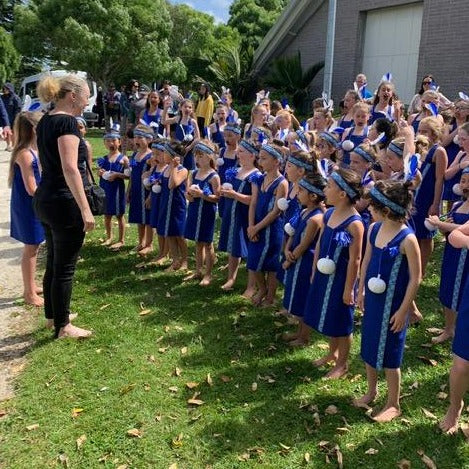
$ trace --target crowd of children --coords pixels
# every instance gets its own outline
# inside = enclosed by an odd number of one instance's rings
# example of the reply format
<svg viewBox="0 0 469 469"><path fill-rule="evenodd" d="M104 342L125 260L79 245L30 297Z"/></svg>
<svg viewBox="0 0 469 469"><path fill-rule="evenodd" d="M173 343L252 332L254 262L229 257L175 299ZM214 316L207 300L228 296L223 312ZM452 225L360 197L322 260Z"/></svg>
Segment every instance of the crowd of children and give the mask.
<svg viewBox="0 0 469 469"><path fill-rule="evenodd" d="M217 251L228 253L227 277L220 290L227 292L235 288L242 259L246 262L249 276L242 295L258 307L275 306L279 281L284 284L282 313L298 317L298 330L283 337L292 347L309 346L311 329L329 338L329 351L313 364L317 366L333 363L326 377L336 379L346 375L353 337L355 307L364 313L361 329L361 356L365 364L368 383L367 394L354 400L356 406L367 406L376 398L378 372L384 369L389 394L385 407L373 416L376 421L389 421L399 415L400 373L408 324L423 319L414 299L433 250L433 239L438 230L448 237L443 257L440 296L445 315L445 330L433 340L436 344L453 338L454 363L451 373L451 406L440 427L446 432L455 432L469 378L469 346L464 334L469 326L469 240L469 156L469 98L461 98L442 113L438 91L424 91L417 111L406 120L392 80L383 78L374 96L364 96L361 88L345 92L342 115L336 123L332 116L332 103L325 98L314 101L314 115L301 126L290 109L269 100L265 93L259 94L251 114L251 121L243 127L234 117L230 92L225 89L215 110L214 123L199 129L191 99L181 100L178 115L168 117L171 98L161 99L157 92L150 93L147 118L132 130L133 153L129 157L120 152L120 132L112 131L103 135L107 154L98 159L100 184L107 194L106 238L103 244L116 251L125 243L125 212L128 205L128 222L138 226L138 244L134 250L144 258L143 266L168 264L167 271L187 270L185 281L197 280L202 288L210 284ZM34 116L23 112L16 123L17 142L11 165L13 192L24 198L33 193L36 162L34 138L20 123L25 119L34 127ZM39 229L35 238L18 237L25 245L25 296L31 303L39 305L31 262L42 239ZM195 242L195 269L189 272L187 240ZM112 233L112 217L117 217L119 233L116 243ZM214 245L217 213L221 220L217 250ZM155 234L159 244L157 258L148 258L154 249ZM21 228L16 213L12 212L12 225Z"/></svg>

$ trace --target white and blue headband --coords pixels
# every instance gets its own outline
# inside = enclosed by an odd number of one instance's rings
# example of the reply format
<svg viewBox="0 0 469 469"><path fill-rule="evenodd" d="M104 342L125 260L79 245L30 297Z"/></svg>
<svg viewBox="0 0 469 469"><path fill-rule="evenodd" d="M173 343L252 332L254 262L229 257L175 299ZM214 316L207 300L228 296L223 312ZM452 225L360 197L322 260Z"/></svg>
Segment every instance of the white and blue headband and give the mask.
<svg viewBox="0 0 469 469"><path fill-rule="evenodd" d="M120 132L111 131L109 132L104 134L103 137L104 140L110 139L111 140L116 139L120 139L121 137L119 133Z"/></svg>
<svg viewBox="0 0 469 469"><path fill-rule="evenodd" d="M271 156L277 160L281 162L283 161L283 156L280 152L270 145L266 144L264 144L260 149L266 152Z"/></svg>
<svg viewBox="0 0 469 469"><path fill-rule="evenodd" d="M288 158L288 162L289 162L296 166L301 167L307 170L308 171L313 171L314 167L313 164L301 160L292 155Z"/></svg>
<svg viewBox="0 0 469 469"><path fill-rule="evenodd" d="M252 144L248 141L243 139L239 144L242 147L247 151L256 156L260 155L259 154L259 150Z"/></svg>
<svg viewBox="0 0 469 469"><path fill-rule="evenodd" d="M156 143L152 143L151 146L152 149L156 149L164 152L165 150L165 144L160 142L154 142Z"/></svg>
<svg viewBox="0 0 469 469"><path fill-rule="evenodd" d="M324 197L324 192L320 189L307 181L307 180L303 178L298 182L299 186L303 188L309 192Z"/></svg>
<svg viewBox="0 0 469 469"><path fill-rule="evenodd" d="M359 147L355 147L353 151L355 153L362 157L365 160L370 163L374 163L374 159L372 155L368 152L363 149L364 148Z"/></svg>
<svg viewBox="0 0 469 469"><path fill-rule="evenodd" d="M388 149L400 157L403 157L403 149L402 149L397 145L395 143L391 142L388 147Z"/></svg>
<svg viewBox="0 0 469 469"><path fill-rule="evenodd" d="M406 213L405 208L397 204L391 200L381 192L374 186L369 192L370 196L378 202L382 204L387 207L395 213L399 215L405 215Z"/></svg>
<svg viewBox="0 0 469 469"><path fill-rule="evenodd" d="M348 196L352 199L358 196L357 192L345 181L345 179L337 172L333 172L330 176L343 191L345 191Z"/></svg>
<svg viewBox="0 0 469 469"><path fill-rule="evenodd" d="M165 151L171 155L172 157L176 157L180 156L171 146L170 144L166 143L164 145L164 151Z"/></svg>
<svg viewBox="0 0 469 469"><path fill-rule="evenodd" d="M339 143L334 137L334 136L327 132L321 132L319 135L319 137L325 140L336 148L338 147Z"/></svg>
<svg viewBox="0 0 469 469"><path fill-rule="evenodd" d="M241 135L241 129L239 126L231 125L226 125L224 129L224 131L229 131L234 133L238 135Z"/></svg>
<svg viewBox="0 0 469 469"><path fill-rule="evenodd" d="M136 130L134 130L134 137L141 137L149 139L153 139L154 135L153 133L146 132L142 130L138 129Z"/></svg>
<svg viewBox="0 0 469 469"><path fill-rule="evenodd" d="M194 152L197 151L207 154L211 155L215 154L215 151L210 147L202 142L198 142L194 147Z"/></svg>

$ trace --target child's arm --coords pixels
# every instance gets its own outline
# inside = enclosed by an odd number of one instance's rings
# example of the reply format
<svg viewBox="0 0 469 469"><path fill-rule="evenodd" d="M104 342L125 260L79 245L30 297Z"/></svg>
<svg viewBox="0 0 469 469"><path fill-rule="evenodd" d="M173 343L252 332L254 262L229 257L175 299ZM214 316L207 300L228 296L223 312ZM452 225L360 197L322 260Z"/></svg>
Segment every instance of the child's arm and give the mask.
<svg viewBox="0 0 469 469"><path fill-rule="evenodd" d="M458 128L456 127L453 131L449 130L452 128L451 127L450 125L445 125L444 130L444 134L442 138L442 145L446 147L447 146L451 143L458 132Z"/></svg>
<svg viewBox="0 0 469 469"><path fill-rule="evenodd" d="M343 300L344 304L349 305L353 305L354 301L353 294L354 286L359 272L362 248L364 229L363 225L361 221L356 221L349 224L348 230L352 238L352 242L349 246L349 258L345 286L344 285Z"/></svg>
<svg viewBox="0 0 469 469"><path fill-rule="evenodd" d="M109 181L113 181L116 179L128 179L128 177L122 172L112 172L109 178ZM124 169L128 167L129 165L129 161L127 157L125 156L123 156L121 162L122 166Z"/></svg>
<svg viewBox="0 0 469 469"><path fill-rule="evenodd" d="M282 264L282 268L285 270L289 268L289 267L296 261L291 259L291 254L290 247L292 243L293 239L293 236L289 236L284 248L284 253L285 259L283 263Z"/></svg>
<svg viewBox="0 0 469 469"><path fill-rule="evenodd" d="M445 221L441 221L437 216L433 215L431 215L426 219L443 233L448 233L454 230L459 228L461 225L450 222L451 218L449 218Z"/></svg>
<svg viewBox="0 0 469 469"><path fill-rule="evenodd" d="M187 179L188 173L187 169L183 168L179 169L178 167L180 163L180 157L173 157L171 164L170 175L168 185L169 189L171 190L177 187L183 183Z"/></svg>
<svg viewBox="0 0 469 469"><path fill-rule="evenodd" d="M451 232L448 239L452 246L459 249L465 248L469 249L469 222L464 223L466 224L460 226L456 229Z"/></svg>
<svg viewBox="0 0 469 469"><path fill-rule="evenodd" d="M419 246L415 235L410 235L405 238L402 244L403 251L407 258L409 269L409 280L404 298L399 308L390 319L391 331L395 333L400 332L405 326L407 321L407 317L417 292L421 279L421 263Z"/></svg>
<svg viewBox="0 0 469 469"><path fill-rule="evenodd" d="M446 151L443 147L439 147L435 152L433 159L436 165L435 172L436 176L435 182L435 186L433 202L428 211L428 215L439 215L440 211L440 204L443 190L444 180L444 175L447 168L447 164L448 160L447 156Z"/></svg>
<svg viewBox="0 0 469 469"><path fill-rule="evenodd" d="M286 180L283 180L278 186L276 190L276 196L275 200L274 209L269 212L260 222L253 226L253 230L256 232L253 234L256 234L263 229L270 225L274 220L280 216L281 212L277 205L278 199L287 197L288 189L288 184Z"/></svg>
<svg viewBox="0 0 469 469"><path fill-rule="evenodd" d="M304 236L299 244L291 253L289 260L296 262L304 253L310 245L321 228L322 224L323 214L318 214L309 219L306 227Z"/></svg>
<svg viewBox="0 0 469 469"><path fill-rule="evenodd" d="M164 126L168 126L172 124L177 123L178 116L172 117L174 118L169 118L167 115L168 109L169 109L171 105L171 101L169 97L166 97L164 100L162 113L161 122Z"/></svg>
<svg viewBox="0 0 469 469"><path fill-rule="evenodd" d="M415 135L414 130L412 126L407 124L407 122L402 118L398 123L399 126L398 135L404 137L404 144L403 153L404 157L409 154L415 154Z"/></svg>
<svg viewBox="0 0 469 469"><path fill-rule="evenodd" d="M259 188L257 184L252 184L252 193L251 200L249 205L248 218L248 225L247 232L248 236L251 241L257 241L257 233L254 229L255 225L255 215L258 196Z"/></svg>
<svg viewBox="0 0 469 469"><path fill-rule="evenodd" d="M466 159L466 156L462 156L466 154L464 152L460 151L455 158L448 168L446 170L444 174L444 179L448 180L455 176L459 171L464 169L465 167L469 166L469 158Z"/></svg>
<svg viewBox="0 0 469 469"><path fill-rule="evenodd" d="M209 183L212 189L213 194L208 195L204 195L202 192L201 198L207 202L216 203L219 201L220 195L220 179L217 173L209 180Z"/></svg>
<svg viewBox="0 0 469 469"><path fill-rule="evenodd" d="M35 181L34 171L31 165L31 153L27 150L21 150L16 159L16 163L19 165L23 182L28 195L33 196L37 188L36 179Z"/></svg>
<svg viewBox="0 0 469 469"><path fill-rule="evenodd" d="M200 140L200 133L197 122L193 119L191 119L190 122L191 124L194 128L194 137L191 143L186 148L186 154L190 152L198 141Z"/></svg>
<svg viewBox="0 0 469 469"><path fill-rule="evenodd" d="M362 264L360 269L361 271L358 290L357 294L358 296L357 300L357 304L360 310L364 311L365 282L367 270L371 257L372 251L372 247L370 241L370 234L374 225L374 223L370 225L368 230L367 239L366 249Z"/></svg>

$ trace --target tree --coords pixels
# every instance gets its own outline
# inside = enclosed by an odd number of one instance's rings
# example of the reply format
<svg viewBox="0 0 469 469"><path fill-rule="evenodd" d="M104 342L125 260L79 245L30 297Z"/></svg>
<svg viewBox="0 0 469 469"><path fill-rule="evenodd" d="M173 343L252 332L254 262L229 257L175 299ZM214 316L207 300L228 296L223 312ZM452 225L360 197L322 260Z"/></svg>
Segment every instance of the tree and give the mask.
<svg viewBox="0 0 469 469"><path fill-rule="evenodd" d="M11 80L14 74L18 70L20 63L20 57L18 53L13 44L13 41L10 33L6 32L4 28L0 27L0 82L3 83L7 80Z"/></svg>
<svg viewBox="0 0 469 469"><path fill-rule="evenodd" d="M179 80L185 79L185 68L180 59L171 60L169 53L169 38L172 28L172 24L166 2L162 0L134 0L130 2L123 0L32 0L28 3L15 7L14 39L18 48L25 56L40 58L53 63L66 62L69 69L86 71L95 80L104 84L114 81L121 83L126 82L132 77L148 82L164 78Z"/></svg>
<svg viewBox="0 0 469 469"><path fill-rule="evenodd" d="M282 10L288 2L288 0L235 0L230 7L229 11L230 15L228 25L236 29L241 34L241 47L245 49L252 47L254 51L275 22Z"/></svg>
<svg viewBox="0 0 469 469"><path fill-rule="evenodd" d="M268 75L264 79L265 84L272 87L292 95L294 107L300 107L309 95L310 86L315 77L324 66L324 61L317 62L304 71L301 62L301 54L299 50L296 56L278 58L273 61Z"/></svg>
<svg viewBox="0 0 469 469"><path fill-rule="evenodd" d="M14 14L13 14L15 6L22 3L22 0L0 0L0 27L3 27L6 31L11 32L13 26Z"/></svg>

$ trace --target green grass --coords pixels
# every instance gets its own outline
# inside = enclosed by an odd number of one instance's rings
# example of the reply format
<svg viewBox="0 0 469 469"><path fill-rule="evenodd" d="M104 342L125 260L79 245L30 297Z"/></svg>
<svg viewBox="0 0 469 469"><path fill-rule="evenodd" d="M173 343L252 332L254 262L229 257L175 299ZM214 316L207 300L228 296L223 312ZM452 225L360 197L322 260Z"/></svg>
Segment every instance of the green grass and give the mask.
<svg viewBox="0 0 469 469"><path fill-rule="evenodd" d="M425 324L409 330L403 367L402 402L403 418L385 425L376 425L361 411L350 406L350 399L366 389L365 370L359 356L360 333L357 327L348 378L334 382L321 380L326 371L314 369L310 361L324 354L325 338L314 334L311 348L291 351L278 336L288 328L286 321L274 318L271 310L254 309L239 296L246 278L242 271L237 291L225 295L219 288L226 273L218 270L212 286L204 290L193 283L182 284L182 274L168 274L156 269L139 270L134 267L140 261L129 251L135 242L135 228L129 229L126 249L115 255L99 245L104 229L100 220L97 230L88 237L76 275L72 307L80 315L75 323L95 330L94 336L85 342L53 341L49 332L40 327L35 335L36 342L29 356L28 365L18 380L16 398L1 405L6 414L0 420L0 467L16 469L54 467L67 464L73 468L111 468L126 465L133 468L168 468L176 462L178 468L258 468L338 467L334 445L340 448L345 467L395 468L401 459L410 459L413 468L425 467L416 451L422 450L441 468L469 468L469 451L461 433L454 437L447 437L438 432L436 421L423 414L423 408L441 418L449 401L436 398L447 381L451 358L449 346L421 347L431 340L426 328L442 323L437 296L439 263L442 247L439 243L426 279L420 290L418 303L425 315ZM186 402L195 394L204 404L193 407ZM338 408L338 414L326 416L325 411L332 404ZM139 429L140 439L126 434L129 429ZM418 356L433 358L438 363L433 367ZM75 440L86 434L86 440L79 450ZM383 404L385 388L382 384L378 406ZM371 448L379 451L375 455L364 454ZM192 391L185 383L199 383ZM151 309L151 314L140 316L140 311ZM225 262L221 255L217 267ZM36 424L40 426L32 430L26 428ZM330 442L320 448L320 441ZM308 465L304 453L310 454Z"/></svg>

